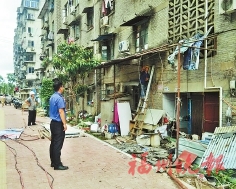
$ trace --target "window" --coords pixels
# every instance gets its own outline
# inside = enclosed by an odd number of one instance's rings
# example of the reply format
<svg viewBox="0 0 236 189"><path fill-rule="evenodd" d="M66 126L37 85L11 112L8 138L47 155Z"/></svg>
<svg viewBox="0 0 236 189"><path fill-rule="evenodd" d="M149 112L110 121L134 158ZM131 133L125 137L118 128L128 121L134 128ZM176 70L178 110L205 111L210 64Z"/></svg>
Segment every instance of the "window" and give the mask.
<svg viewBox="0 0 236 189"><path fill-rule="evenodd" d="M26 7L30 7L30 2L31 1L25 0L24 5Z"/></svg>
<svg viewBox="0 0 236 189"><path fill-rule="evenodd" d="M33 61L33 59L34 55L30 53L27 53L25 56L25 61Z"/></svg>
<svg viewBox="0 0 236 189"><path fill-rule="evenodd" d="M28 27L28 33L31 34L32 34L33 30L31 27Z"/></svg>
<svg viewBox="0 0 236 189"><path fill-rule="evenodd" d="M80 37L80 26L79 25L75 25L74 28L74 33L75 39L79 39Z"/></svg>
<svg viewBox="0 0 236 189"><path fill-rule="evenodd" d="M28 67L28 73L34 73L34 67Z"/></svg>
<svg viewBox="0 0 236 189"><path fill-rule="evenodd" d="M93 22L94 12L92 7L87 13L87 28L89 31L92 27L93 29Z"/></svg>
<svg viewBox="0 0 236 189"><path fill-rule="evenodd" d="M54 11L54 0L50 0L49 3L49 11L52 12Z"/></svg>
<svg viewBox="0 0 236 189"><path fill-rule="evenodd" d="M88 91L87 89L87 101L88 105L93 106L93 90L89 89Z"/></svg>
<svg viewBox="0 0 236 189"><path fill-rule="evenodd" d="M113 52L112 49L113 49L112 42L111 40L106 40L108 41L103 41L101 44L101 53L102 61L107 61L112 59Z"/></svg>
<svg viewBox="0 0 236 189"><path fill-rule="evenodd" d="M143 24L136 26L136 39L135 37L136 43L136 52L139 52L144 50L148 48L148 23L143 23Z"/></svg>
<svg viewBox="0 0 236 189"><path fill-rule="evenodd" d="M28 40L28 47L34 47L34 41Z"/></svg>
<svg viewBox="0 0 236 189"><path fill-rule="evenodd" d="M53 20L52 25L52 31L54 31L54 26L55 28L54 22Z"/></svg>
<svg viewBox="0 0 236 189"><path fill-rule="evenodd" d="M26 7L38 9L39 8L39 4L38 1L40 0L34 0L36 1L30 0L25 0L24 3L24 7Z"/></svg>
<svg viewBox="0 0 236 189"><path fill-rule="evenodd" d="M26 17L26 18L30 20L34 20L34 14L32 14L28 13Z"/></svg>

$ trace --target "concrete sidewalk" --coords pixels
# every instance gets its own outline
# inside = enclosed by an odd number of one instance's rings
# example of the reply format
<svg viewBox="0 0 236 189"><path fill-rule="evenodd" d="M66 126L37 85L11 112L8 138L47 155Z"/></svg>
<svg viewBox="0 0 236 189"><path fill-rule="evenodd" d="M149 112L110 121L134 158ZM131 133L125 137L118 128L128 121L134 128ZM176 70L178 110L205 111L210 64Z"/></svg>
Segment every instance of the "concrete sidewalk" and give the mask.
<svg viewBox="0 0 236 189"><path fill-rule="evenodd" d="M62 160L63 164L69 166L69 170L63 171L57 171L50 167L49 149L50 141L47 139L35 139L38 134L38 130L42 127L38 125L25 128L20 140L4 140L9 147L0 141L0 189L44 189L48 188L61 189L116 189L149 189L153 188L162 189L175 189L179 187L165 174L156 173L152 170L147 174L139 174L136 168L134 176L128 173L130 167L129 162L133 161L130 157L113 148L109 145L92 137L66 138L64 144L62 151ZM18 110L11 106L0 107L0 126L2 130L4 124L6 128L23 128L26 126L28 113L26 111L22 114L21 110ZM36 121L38 124L51 121L46 117L37 117ZM137 163L136 167L141 165ZM4 123L3 116L5 119L5 125Z"/></svg>

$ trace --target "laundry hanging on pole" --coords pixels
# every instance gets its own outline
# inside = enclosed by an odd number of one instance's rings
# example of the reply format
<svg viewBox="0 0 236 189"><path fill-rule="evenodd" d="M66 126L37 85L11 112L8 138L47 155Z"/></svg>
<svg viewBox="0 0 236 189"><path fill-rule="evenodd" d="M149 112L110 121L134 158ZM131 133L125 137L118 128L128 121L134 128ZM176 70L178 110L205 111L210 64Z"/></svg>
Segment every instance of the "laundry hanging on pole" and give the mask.
<svg viewBox="0 0 236 189"><path fill-rule="evenodd" d="M199 60L200 48L204 39L207 37L210 32L212 28L211 26L205 35L198 33L194 36L188 39L180 40L179 43L181 45L180 48L180 53L183 54L184 54L183 69L186 70L197 70L199 66ZM168 58L168 62L173 65L174 65L176 57L176 56L179 52L179 46L177 46L175 50Z"/></svg>

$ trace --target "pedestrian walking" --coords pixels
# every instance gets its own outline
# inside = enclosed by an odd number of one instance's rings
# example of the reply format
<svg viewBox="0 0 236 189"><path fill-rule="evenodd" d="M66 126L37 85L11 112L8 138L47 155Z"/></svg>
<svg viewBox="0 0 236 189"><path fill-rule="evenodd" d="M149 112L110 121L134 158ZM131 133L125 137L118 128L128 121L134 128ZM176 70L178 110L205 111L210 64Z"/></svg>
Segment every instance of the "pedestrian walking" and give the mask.
<svg viewBox="0 0 236 189"><path fill-rule="evenodd" d="M37 99L35 98L35 94L32 90L30 93L29 99L28 97L25 101L28 106L28 126L34 125L38 125L36 123L36 115Z"/></svg>
<svg viewBox="0 0 236 189"><path fill-rule="evenodd" d="M62 95L64 88L61 81L54 79L53 87L55 92L50 98L49 105L49 114L51 121L50 125L51 135L51 142L49 152L50 150L51 167L54 167L54 170L67 170L69 166L64 166L61 161L61 150L63 146L65 135L65 131L67 130L65 109L66 105L65 100Z"/></svg>

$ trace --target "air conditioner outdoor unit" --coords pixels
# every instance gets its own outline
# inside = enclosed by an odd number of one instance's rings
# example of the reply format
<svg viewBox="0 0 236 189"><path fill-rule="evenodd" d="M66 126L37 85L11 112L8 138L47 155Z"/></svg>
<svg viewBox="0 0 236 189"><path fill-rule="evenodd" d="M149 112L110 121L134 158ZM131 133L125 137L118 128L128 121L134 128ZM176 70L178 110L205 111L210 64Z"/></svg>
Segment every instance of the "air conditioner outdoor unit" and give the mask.
<svg viewBox="0 0 236 189"><path fill-rule="evenodd" d="M236 11L236 1L234 0L219 0L219 14L228 14Z"/></svg>
<svg viewBox="0 0 236 189"><path fill-rule="evenodd" d="M129 51L129 41L128 40L124 40L124 41L119 42L119 51L122 52Z"/></svg>
<svg viewBox="0 0 236 189"><path fill-rule="evenodd" d="M104 26L108 25L109 19L109 17L108 16L104 16L102 19L102 25Z"/></svg>
<svg viewBox="0 0 236 189"><path fill-rule="evenodd" d="M31 51L34 51L35 50L34 47L31 47Z"/></svg>
<svg viewBox="0 0 236 189"><path fill-rule="evenodd" d="M76 10L75 7L76 6L71 6L70 9L70 14L74 15Z"/></svg>

